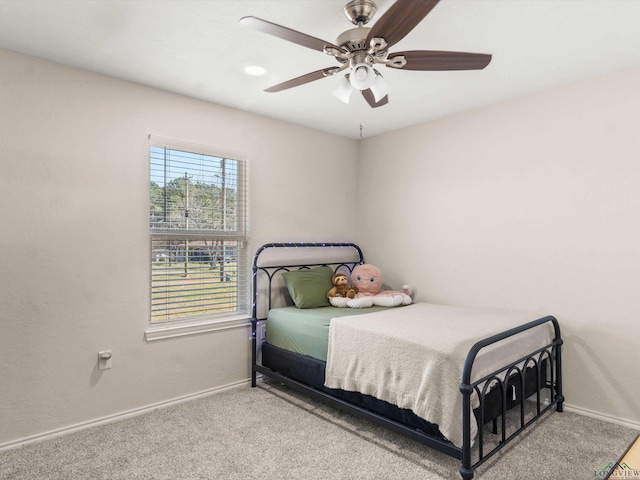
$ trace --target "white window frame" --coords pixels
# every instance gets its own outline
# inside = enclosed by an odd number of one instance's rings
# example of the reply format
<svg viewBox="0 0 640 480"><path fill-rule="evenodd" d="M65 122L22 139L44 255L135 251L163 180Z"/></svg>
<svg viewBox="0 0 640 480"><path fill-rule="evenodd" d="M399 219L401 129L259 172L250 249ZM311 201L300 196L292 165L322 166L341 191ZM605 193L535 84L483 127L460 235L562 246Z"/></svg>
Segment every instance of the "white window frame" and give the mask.
<svg viewBox="0 0 640 480"><path fill-rule="evenodd" d="M248 162L243 154L217 148L149 134L148 161L151 169L150 155L153 147L164 148L208 156L236 160L239 166L238 198L241 203L237 206L238 222L238 229L233 231L213 230L209 231L156 228L149 227L150 232L149 251L149 323L144 335L147 342L194 334L245 327L250 324L250 282L248 276L249 271L247 247L248 243ZM157 322L151 320L153 259L153 240L167 240L169 239L184 239L195 240L202 239L217 240L224 239L237 241L237 278L236 311L211 315L201 315ZM153 175L150 170L149 179ZM151 191L147 197L151 199Z"/></svg>

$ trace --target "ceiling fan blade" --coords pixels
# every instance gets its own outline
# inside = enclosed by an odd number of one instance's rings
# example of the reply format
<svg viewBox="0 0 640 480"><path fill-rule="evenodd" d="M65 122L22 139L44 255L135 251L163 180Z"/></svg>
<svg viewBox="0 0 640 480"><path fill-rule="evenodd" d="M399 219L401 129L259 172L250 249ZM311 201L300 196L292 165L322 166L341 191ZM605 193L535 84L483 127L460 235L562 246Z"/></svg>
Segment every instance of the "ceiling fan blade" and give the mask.
<svg viewBox="0 0 640 480"><path fill-rule="evenodd" d="M372 108L376 108L387 104L389 100L387 95L384 96L380 101L376 103L375 98L373 92L369 89L361 91L363 96L367 102Z"/></svg>
<svg viewBox="0 0 640 480"><path fill-rule="evenodd" d="M493 55L487 54L470 53L462 52L434 51L407 51L403 52L395 52L387 57L391 61L394 57L403 56L406 60L406 65L399 67L403 70L438 71L461 70L477 70L484 69L491 61Z"/></svg>
<svg viewBox="0 0 640 480"><path fill-rule="evenodd" d="M372 38L380 37L385 39L388 45L391 46L395 44L405 37L410 31L418 25L422 20L437 4L440 0L397 0L374 25L371 29L367 37L366 44L369 45Z"/></svg>
<svg viewBox="0 0 640 480"><path fill-rule="evenodd" d="M252 16L247 16L240 19L240 23L260 31L300 45L305 47L323 52L325 47L331 47L343 52L346 50L331 43L289 28Z"/></svg>
<svg viewBox="0 0 640 480"><path fill-rule="evenodd" d="M336 67L330 67L303 75L273 86L268 88L263 91L268 92L277 92L298 86L317 80L327 77L334 73L335 73Z"/></svg>

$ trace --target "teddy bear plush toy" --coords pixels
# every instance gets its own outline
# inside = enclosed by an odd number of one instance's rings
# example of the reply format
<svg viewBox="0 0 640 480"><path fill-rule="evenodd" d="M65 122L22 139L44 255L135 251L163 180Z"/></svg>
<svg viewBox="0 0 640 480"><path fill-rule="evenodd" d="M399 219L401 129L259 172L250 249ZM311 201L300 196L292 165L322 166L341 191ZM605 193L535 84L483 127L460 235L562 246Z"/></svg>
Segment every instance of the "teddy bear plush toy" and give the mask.
<svg viewBox="0 0 640 480"><path fill-rule="evenodd" d="M330 303L334 306L356 308L367 308L375 305L377 306L394 307L402 305L408 305L412 303L412 299L413 289L408 285L404 285L402 291L382 290L382 275L380 269L373 265L369 264L363 264L355 267L351 275L352 288L356 293L355 298L336 298L330 299Z"/></svg>
<svg viewBox="0 0 640 480"><path fill-rule="evenodd" d="M354 289L350 288L349 283L349 279L347 275L343 273L337 273L333 275L332 280L333 287L328 291L327 297L330 301L335 297L347 299L347 298L351 299L355 297L356 293Z"/></svg>

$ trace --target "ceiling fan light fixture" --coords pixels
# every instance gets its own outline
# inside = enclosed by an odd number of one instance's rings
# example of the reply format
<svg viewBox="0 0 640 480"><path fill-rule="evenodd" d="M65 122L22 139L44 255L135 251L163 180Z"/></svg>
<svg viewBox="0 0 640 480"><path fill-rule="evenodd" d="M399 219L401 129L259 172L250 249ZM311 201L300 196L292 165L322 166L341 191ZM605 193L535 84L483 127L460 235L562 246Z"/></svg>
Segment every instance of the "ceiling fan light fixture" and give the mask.
<svg viewBox="0 0 640 480"><path fill-rule="evenodd" d="M340 100L347 104L349 104L350 97L353 89L349 80L349 75L345 75L340 81L337 87L333 89L332 93Z"/></svg>
<svg viewBox="0 0 640 480"><path fill-rule="evenodd" d="M370 89L374 96L376 103L386 96L391 92L392 88L378 71L374 70L376 78Z"/></svg>
<svg viewBox="0 0 640 480"><path fill-rule="evenodd" d="M357 89L362 91L363 90L369 89L376 79L376 75L372 67L365 63L359 63L352 67L352 71L349 76L349 80L352 86Z"/></svg>

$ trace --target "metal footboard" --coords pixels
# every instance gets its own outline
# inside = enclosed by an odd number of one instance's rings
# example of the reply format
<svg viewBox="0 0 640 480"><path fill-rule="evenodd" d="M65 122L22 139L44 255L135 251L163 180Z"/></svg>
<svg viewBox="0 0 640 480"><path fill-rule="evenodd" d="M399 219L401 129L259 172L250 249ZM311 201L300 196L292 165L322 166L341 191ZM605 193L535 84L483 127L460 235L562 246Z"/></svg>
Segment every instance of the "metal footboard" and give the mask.
<svg viewBox="0 0 640 480"><path fill-rule="evenodd" d="M527 427L555 406L558 412L563 410L561 351L562 342L559 324L554 316L547 316L477 342L470 350L465 361L460 389L463 399L462 410L463 432L462 465L459 472L464 480L473 479L475 468L490 458ZM551 343L525 356L474 382L471 382L471 375L475 359L481 350L490 345L549 322L554 326L554 338ZM500 441L495 447L485 452L483 427L484 423L484 401L489 388L499 388L502 398ZM506 425L507 401L508 392L507 383L514 375L521 383L520 416L519 427L508 435ZM525 417L525 373L528 368L534 368L536 373L536 414L527 421ZM477 441L478 445L478 459L474 464L472 454L471 421L471 397L474 392L478 395L480 416ZM550 392L550 402L543 408L541 393L543 388L548 388ZM549 376L544 386L542 382L542 368L548 368Z"/></svg>

